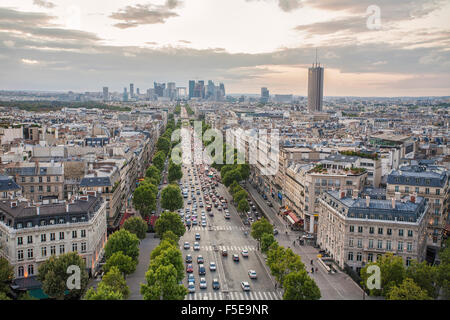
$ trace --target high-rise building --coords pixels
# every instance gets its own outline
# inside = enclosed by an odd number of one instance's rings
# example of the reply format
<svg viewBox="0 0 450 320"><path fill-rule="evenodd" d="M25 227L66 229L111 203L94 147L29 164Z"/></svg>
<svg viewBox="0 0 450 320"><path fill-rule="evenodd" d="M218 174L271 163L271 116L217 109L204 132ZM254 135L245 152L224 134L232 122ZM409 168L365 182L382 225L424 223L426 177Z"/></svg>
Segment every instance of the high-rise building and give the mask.
<svg viewBox="0 0 450 320"><path fill-rule="evenodd" d="M324 68L320 66L320 63L315 62L312 67L308 69L308 109L309 113L320 112L322 111L323 99L323 88L324 72Z"/></svg>
<svg viewBox="0 0 450 320"><path fill-rule="evenodd" d="M155 93L158 97L162 97L164 96L164 92L166 88L166 84L164 83L160 83L154 82L154 87Z"/></svg>
<svg viewBox="0 0 450 320"><path fill-rule="evenodd" d="M109 101L109 88L107 87L103 87L103 101Z"/></svg>
<svg viewBox="0 0 450 320"><path fill-rule="evenodd" d="M177 94L176 87L176 83L172 82L168 82L170 83L167 83L167 97L168 97L172 100L176 98L176 92Z"/></svg>
<svg viewBox="0 0 450 320"><path fill-rule="evenodd" d="M194 96L195 86L195 82L194 80L190 80L189 83L189 99L193 98Z"/></svg>
<svg viewBox="0 0 450 320"><path fill-rule="evenodd" d="M261 97L260 101L263 103L267 103L269 99L270 95L269 91L266 87L262 87L261 90Z"/></svg>
<svg viewBox="0 0 450 320"><path fill-rule="evenodd" d="M124 89L123 96L123 101L126 102L128 101L128 94L126 86Z"/></svg>
<svg viewBox="0 0 450 320"><path fill-rule="evenodd" d="M130 98L133 98L134 96L134 85L132 82L130 85Z"/></svg>
<svg viewBox="0 0 450 320"><path fill-rule="evenodd" d="M211 98L215 99L215 86L213 81L211 80L208 81L206 96L207 99Z"/></svg>
<svg viewBox="0 0 450 320"><path fill-rule="evenodd" d="M224 97L226 93L224 84L222 83L220 83L219 88L221 92L221 95Z"/></svg>
<svg viewBox="0 0 450 320"><path fill-rule="evenodd" d="M137 88L136 92L139 97L140 94L140 90L141 89Z"/></svg>

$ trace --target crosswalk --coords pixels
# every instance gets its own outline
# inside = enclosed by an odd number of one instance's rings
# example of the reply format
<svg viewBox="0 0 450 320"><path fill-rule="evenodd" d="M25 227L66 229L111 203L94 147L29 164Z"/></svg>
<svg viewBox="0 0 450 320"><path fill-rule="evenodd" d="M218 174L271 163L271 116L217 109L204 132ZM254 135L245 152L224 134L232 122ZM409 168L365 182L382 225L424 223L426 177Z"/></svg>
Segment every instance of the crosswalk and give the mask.
<svg viewBox="0 0 450 320"><path fill-rule="evenodd" d="M212 230L213 231L228 231L235 230L248 231L249 228L248 227L238 226L213 226L205 227L199 226L195 226L191 228L191 230L196 231L208 231L210 227Z"/></svg>
<svg viewBox="0 0 450 320"><path fill-rule="evenodd" d="M229 292L225 293L221 292L203 292L189 293L185 298L185 300L282 300L282 296L280 292L272 291L251 291L247 292Z"/></svg>
<svg viewBox="0 0 450 320"><path fill-rule="evenodd" d="M239 252L243 250L251 251L255 251L257 250L255 246L220 246L220 245L216 247L219 251L224 249L231 253L235 251L239 251ZM214 251L214 250L213 246L200 246L200 251ZM181 247L180 249L183 251L194 251L194 249L191 245L190 249L187 250Z"/></svg>

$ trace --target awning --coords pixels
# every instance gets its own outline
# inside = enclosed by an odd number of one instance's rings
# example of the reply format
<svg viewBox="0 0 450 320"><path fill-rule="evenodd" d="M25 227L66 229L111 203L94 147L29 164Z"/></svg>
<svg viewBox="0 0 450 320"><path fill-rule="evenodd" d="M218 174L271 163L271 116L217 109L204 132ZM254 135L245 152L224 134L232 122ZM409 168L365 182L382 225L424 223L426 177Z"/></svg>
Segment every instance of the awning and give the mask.
<svg viewBox="0 0 450 320"><path fill-rule="evenodd" d="M291 224L295 224L295 221L288 215L286 216L287 218L291 223Z"/></svg>
<svg viewBox="0 0 450 320"><path fill-rule="evenodd" d="M300 219L291 211L289 211L288 214L290 218L295 222L292 223L296 223L300 221Z"/></svg>

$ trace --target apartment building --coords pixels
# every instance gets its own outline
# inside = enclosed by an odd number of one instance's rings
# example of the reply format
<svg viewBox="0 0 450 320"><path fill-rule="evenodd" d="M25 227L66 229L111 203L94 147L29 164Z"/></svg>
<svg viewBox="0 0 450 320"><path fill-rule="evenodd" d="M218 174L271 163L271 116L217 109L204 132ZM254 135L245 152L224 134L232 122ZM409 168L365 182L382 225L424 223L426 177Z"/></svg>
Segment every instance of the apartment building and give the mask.
<svg viewBox="0 0 450 320"><path fill-rule="evenodd" d="M368 263L377 260L381 255L391 252L402 258L406 266L410 265L412 259L421 262L425 259L427 237L426 233L427 226L426 217L429 207L424 197L407 196L399 200L392 199L388 200L374 200L367 196L365 199L357 197L349 197L344 190L324 192L319 199L319 220L318 243L322 249L326 251L339 267L343 268L347 266L358 272Z"/></svg>
<svg viewBox="0 0 450 320"><path fill-rule="evenodd" d="M407 165L391 171L387 178L387 196L391 198L413 194L423 197L430 207L428 215L426 218L428 229L428 242L429 250L428 255L430 259L434 260L434 256L439 248L441 247L442 237L449 220L449 174L445 167L430 165Z"/></svg>
<svg viewBox="0 0 450 320"><path fill-rule="evenodd" d="M14 268L14 277L18 279L32 277L37 275L39 265L53 255L58 255L73 251L78 253L84 259L87 268L91 273L97 268L103 255L103 248L107 240L106 223L106 202L94 192L79 196L71 202L56 200L52 203L47 204L39 203L31 204L26 201L9 200L0 202L0 255L6 259Z"/></svg>
<svg viewBox="0 0 450 320"><path fill-rule="evenodd" d="M21 197L21 189L19 185L15 183L15 181L11 178L13 177L4 176L0 175L0 200L17 199L20 195Z"/></svg>

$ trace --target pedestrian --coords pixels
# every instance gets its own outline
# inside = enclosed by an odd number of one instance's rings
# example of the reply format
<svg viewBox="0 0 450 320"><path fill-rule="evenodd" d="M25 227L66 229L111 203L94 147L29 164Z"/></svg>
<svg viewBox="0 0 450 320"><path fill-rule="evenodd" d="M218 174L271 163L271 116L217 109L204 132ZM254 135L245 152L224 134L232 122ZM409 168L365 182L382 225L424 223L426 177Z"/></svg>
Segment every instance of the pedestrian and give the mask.
<svg viewBox="0 0 450 320"><path fill-rule="evenodd" d="M311 273L314 273L314 268L311 268Z"/></svg>
<svg viewBox="0 0 450 320"><path fill-rule="evenodd" d="M311 265L313 265L313 260L311 260Z"/></svg>
<svg viewBox="0 0 450 320"><path fill-rule="evenodd" d="M277 289L277 283L275 283L275 289Z"/></svg>

